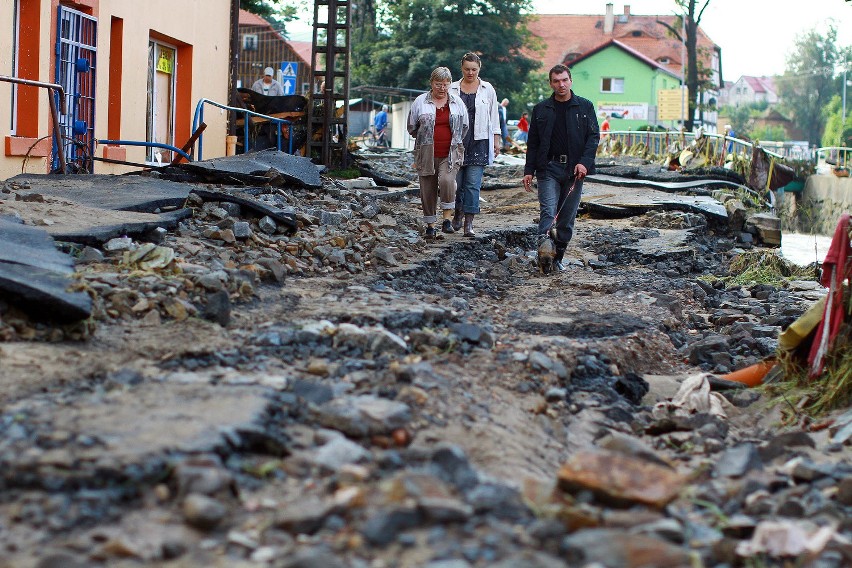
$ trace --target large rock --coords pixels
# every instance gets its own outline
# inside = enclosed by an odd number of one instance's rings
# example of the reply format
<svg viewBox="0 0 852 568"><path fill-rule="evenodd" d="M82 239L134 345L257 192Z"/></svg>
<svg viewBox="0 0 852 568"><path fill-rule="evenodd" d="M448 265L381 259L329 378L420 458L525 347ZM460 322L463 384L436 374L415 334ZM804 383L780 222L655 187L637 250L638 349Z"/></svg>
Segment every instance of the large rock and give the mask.
<svg viewBox="0 0 852 568"><path fill-rule="evenodd" d="M745 228L747 231L758 236L762 243L768 246L781 246L781 221L777 216L767 213L759 213L750 216L746 221Z"/></svg>
<svg viewBox="0 0 852 568"><path fill-rule="evenodd" d="M360 396L335 399L317 407L314 411L316 419L324 426L338 430L350 436L359 437L381 434L387 434L398 428L404 427L410 419L411 415L410 408L406 404L382 398L366 395Z"/></svg>
<svg viewBox="0 0 852 568"><path fill-rule="evenodd" d="M576 454L559 469L558 481L561 488L572 493L583 491L591 491L600 501L618 506L623 505L642 504L661 508L677 497L687 478L667 467L618 453L606 452L583 451Z"/></svg>

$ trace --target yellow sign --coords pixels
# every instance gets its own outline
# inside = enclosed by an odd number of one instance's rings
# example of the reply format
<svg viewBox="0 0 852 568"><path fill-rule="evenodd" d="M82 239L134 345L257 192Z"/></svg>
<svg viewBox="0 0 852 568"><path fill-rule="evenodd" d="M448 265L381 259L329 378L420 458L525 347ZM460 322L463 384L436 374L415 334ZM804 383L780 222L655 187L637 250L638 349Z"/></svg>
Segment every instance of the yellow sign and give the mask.
<svg viewBox="0 0 852 568"><path fill-rule="evenodd" d="M657 115L658 120L682 120L688 112L687 101L687 95L688 91L685 89L676 89L658 90L657 95L657 104L658 108Z"/></svg>
<svg viewBox="0 0 852 568"><path fill-rule="evenodd" d="M160 47L160 51L157 63L156 69L161 72L171 74L173 69L173 59L174 51L168 49Z"/></svg>

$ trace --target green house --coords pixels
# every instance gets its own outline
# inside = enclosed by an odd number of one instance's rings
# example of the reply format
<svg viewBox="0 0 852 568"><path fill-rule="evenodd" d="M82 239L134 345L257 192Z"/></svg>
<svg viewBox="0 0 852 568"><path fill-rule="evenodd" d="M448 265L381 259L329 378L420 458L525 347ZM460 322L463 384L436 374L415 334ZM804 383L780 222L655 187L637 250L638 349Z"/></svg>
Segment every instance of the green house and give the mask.
<svg viewBox="0 0 852 568"><path fill-rule="evenodd" d="M671 72L659 63L617 40L611 40L576 58L570 64L573 82L573 92L592 101L598 113L600 122L602 113L609 117L611 130L635 130L648 124L676 128L680 117L680 108L672 108L668 95L675 95L681 88L681 77ZM661 101L660 91L667 91Z"/></svg>

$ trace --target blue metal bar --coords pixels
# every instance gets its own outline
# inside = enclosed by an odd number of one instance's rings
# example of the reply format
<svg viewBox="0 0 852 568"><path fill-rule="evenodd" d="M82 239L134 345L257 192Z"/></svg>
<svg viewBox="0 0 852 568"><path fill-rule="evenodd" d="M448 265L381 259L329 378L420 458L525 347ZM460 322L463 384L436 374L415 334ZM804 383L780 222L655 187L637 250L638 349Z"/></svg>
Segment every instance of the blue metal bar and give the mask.
<svg viewBox="0 0 852 568"><path fill-rule="evenodd" d="M288 153L292 154L293 148L292 121L258 113L248 109L229 106L204 98L198 101L194 115L192 132L194 133L201 121L203 123L203 108L204 104L210 104L219 108L244 114L244 148L243 153L246 153L248 149L249 131L249 116L254 116L266 119L276 124L278 129L278 150L281 151L281 126L285 124L288 128L289 140L289 149ZM198 139L198 161L203 159L203 135Z"/></svg>
<svg viewBox="0 0 852 568"><path fill-rule="evenodd" d="M154 142L150 142L119 140L114 140L102 139L104 140L98 140L98 144L136 146L149 147L167 149L180 155L188 161L193 162L192 158L185 152L181 149L168 144Z"/></svg>

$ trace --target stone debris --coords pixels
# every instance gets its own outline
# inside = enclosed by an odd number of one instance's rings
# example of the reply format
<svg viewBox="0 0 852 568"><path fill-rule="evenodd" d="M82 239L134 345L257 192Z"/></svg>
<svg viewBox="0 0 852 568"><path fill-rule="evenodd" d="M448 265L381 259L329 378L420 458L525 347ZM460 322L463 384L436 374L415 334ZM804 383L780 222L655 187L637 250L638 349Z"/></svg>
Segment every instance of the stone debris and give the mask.
<svg viewBox="0 0 852 568"><path fill-rule="evenodd" d="M258 151L261 165L243 159L164 171L152 179L181 186L188 216L175 224L93 240L59 242L67 272L91 304L91 317L75 326L47 325L28 318L0 296L0 375L5 386L0 414L1 564L83 566L132 562L137 565L385 567L730 566L807 557L817 567L849 564L852 470L844 453L852 441L852 413L837 413L820 428L784 427L758 391L728 387L717 377L775 354L778 334L825 293L815 282L737 285L722 279L733 256L771 241L744 217L742 227L724 226L742 211L716 184L668 188L664 207L644 209L628 202L636 187L605 206L630 211L631 219L596 218L595 206L583 207L564 273L542 276L534 263L536 202L518 187L523 163L509 156L486 168L479 238L425 243L410 153L390 151L358 158L367 179L335 180L303 161L293 170ZM16 211L45 206L23 221L54 220L50 194L20 180L5 186ZM620 190L620 186L589 179L590 197ZM671 209L674 198L716 205ZM638 183L647 167L627 164L624 170ZM676 182L673 172L664 172L657 184Z"/></svg>

